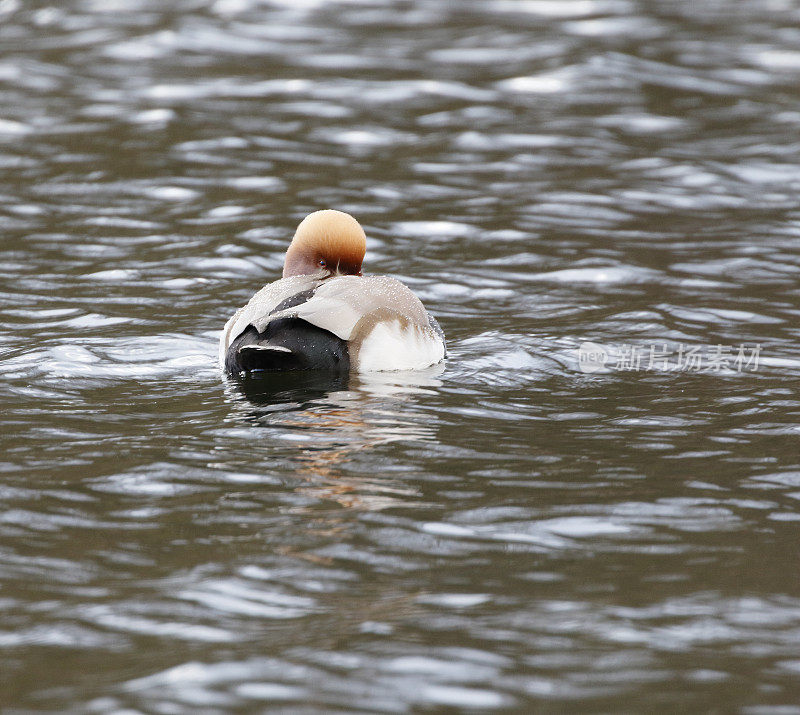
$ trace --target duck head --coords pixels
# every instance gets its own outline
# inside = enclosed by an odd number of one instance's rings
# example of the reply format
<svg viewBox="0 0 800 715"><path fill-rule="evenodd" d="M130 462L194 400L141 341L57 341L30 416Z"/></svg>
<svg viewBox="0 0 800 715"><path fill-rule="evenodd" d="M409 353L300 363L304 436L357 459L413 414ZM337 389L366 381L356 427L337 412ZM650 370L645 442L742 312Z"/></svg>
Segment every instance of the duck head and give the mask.
<svg viewBox="0 0 800 715"><path fill-rule="evenodd" d="M366 236L360 224L349 214L336 210L327 209L311 213L299 224L285 257L283 272L283 277L316 273L323 269L333 274L360 275L366 248Z"/></svg>

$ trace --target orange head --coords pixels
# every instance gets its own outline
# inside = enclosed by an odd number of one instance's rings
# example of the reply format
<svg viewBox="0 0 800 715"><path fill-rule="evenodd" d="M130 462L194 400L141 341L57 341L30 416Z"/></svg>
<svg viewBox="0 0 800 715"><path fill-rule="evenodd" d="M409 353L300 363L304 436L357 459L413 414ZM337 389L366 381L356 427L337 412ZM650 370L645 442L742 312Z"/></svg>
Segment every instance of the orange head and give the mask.
<svg viewBox="0 0 800 715"><path fill-rule="evenodd" d="M283 272L283 277L316 273L323 269L333 274L360 275L366 248L366 236L360 224L349 214L335 210L327 209L311 213L299 224L285 257Z"/></svg>

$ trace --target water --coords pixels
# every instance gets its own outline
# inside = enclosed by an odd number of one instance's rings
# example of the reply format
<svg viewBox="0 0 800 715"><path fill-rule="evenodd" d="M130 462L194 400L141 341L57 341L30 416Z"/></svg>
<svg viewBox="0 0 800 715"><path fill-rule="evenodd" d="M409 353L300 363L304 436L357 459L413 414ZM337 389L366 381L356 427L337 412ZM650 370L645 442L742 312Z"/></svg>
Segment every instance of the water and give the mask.
<svg viewBox="0 0 800 715"><path fill-rule="evenodd" d="M800 712L800 583L797 576L800 481L800 290L800 10L791 1L590 0L270 2L247 0L148 2L81 0L50 4L0 0L0 355L2 422L0 469L0 706L12 712L238 712L274 708L294 712L459 710ZM265 282L277 277L291 232L304 214L325 206L351 211L368 231L368 271L399 276L419 294L448 335L448 365L421 373L238 383L222 378L215 365L216 339L225 319ZM650 347L760 350L758 369L648 370ZM577 348L589 340L609 356L595 373L582 372ZM615 369L632 345L645 351L639 371Z"/></svg>

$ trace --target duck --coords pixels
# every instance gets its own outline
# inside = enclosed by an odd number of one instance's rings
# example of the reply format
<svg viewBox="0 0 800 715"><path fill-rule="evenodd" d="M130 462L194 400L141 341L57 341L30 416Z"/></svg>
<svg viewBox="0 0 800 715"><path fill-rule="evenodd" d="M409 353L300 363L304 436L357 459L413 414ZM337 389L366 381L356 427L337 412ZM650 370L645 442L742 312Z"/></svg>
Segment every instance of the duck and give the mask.
<svg viewBox="0 0 800 715"><path fill-rule="evenodd" d="M366 251L366 235L358 221L347 213L332 208L309 213L299 224L285 254L282 277L264 286L227 321L219 339L219 365L227 374L238 375L269 371L321 370L342 373L425 369L444 361L447 355L444 333L436 320L407 286L394 277L381 275L362 275L362 265Z"/></svg>

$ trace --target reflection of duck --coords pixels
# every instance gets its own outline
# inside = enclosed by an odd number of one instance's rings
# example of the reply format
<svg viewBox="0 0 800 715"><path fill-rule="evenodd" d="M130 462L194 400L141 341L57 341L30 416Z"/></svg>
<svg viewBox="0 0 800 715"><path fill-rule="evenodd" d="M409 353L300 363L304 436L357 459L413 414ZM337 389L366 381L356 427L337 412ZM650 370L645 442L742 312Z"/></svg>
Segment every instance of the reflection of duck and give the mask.
<svg viewBox="0 0 800 715"><path fill-rule="evenodd" d="M296 371L289 373L280 373L259 371L245 374L233 380L246 398L254 405L274 405L290 403L304 404L311 400L322 398L330 393L348 389L350 380L349 373L322 371Z"/></svg>
<svg viewBox="0 0 800 715"><path fill-rule="evenodd" d="M260 373L229 379L229 388L240 391L255 408L248 410L245 419L267 429L267 434L282 440L285 434L291 436L292 444L289 456L296 475L303 482L295 488L300 493L337 502L343 506L360 510L377 510L405 505L419 496L417 489L390 473L365 473L359 467L358 455L395 442L427 442L435 439L436 431L427 415L414 408L418 398L441 386L440 377L445 365L436 365L425 370L355 375L310 371L286 374ZM303 506L292 510L318 514L316 509Z"/></svg>
<svg viewBox="0 0 800 715"><path fill-rule="evenodd" d="M362 276L360 271L367 244L363 229L352 216L336 210L323 210L310 214L299 225L285 257L283 278L265 286L227 322L220 340L220 364L229 373L261 371L314 370L367 372L371 371L420 369L442 362L446 353L443 334L435 319L428 314L420 300L401 282L388 276Z"/></svg>
<svg viewBox="0 0 800 715"><path fill-rule="evenodd" d="M430 439L432 432L431 428L406 419L400 421L395 413L388 419L382 410L368 411L343 402L342 407L320 411L314 410L313 428L317 444L298 449L295 458L297 472L307 483L296 488L299 493L336 502L348 508L371 511L407 505L419 495L417 489L384 473L359 474L351 463L358 453L397 441ZM289 423L296 429L309 428L305 420L296 419ZM306 511L305 506L293 511Z"/></svg>

